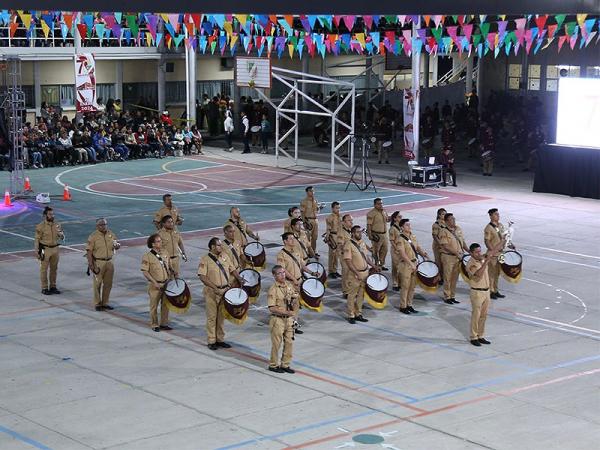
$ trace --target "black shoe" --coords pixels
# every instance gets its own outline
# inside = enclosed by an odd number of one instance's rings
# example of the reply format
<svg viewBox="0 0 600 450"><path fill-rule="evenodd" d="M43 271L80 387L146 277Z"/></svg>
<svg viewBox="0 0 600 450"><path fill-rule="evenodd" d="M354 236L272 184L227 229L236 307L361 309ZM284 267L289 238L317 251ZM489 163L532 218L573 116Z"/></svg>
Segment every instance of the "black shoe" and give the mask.
<svg viewBox="0 0 600 450"><path fill-rule="evenodd" d="M281 370L286 373L293 374L295 373L295 370L294 370L289 367L282 367Z"/></svg>
<svg viewBox="0 0 600 450"><path fill-rule="evenodd" d="M101 307L105 310L114 310L114 307L113 307L109 305L104 305Z"/></svg>
<svg viewBox="0 0 600 450"><path fill-rule="evenodd" d="M394 288L393 286L393 291L397 291L396 292L400 291L400 287L396 286Z"/></svg>
<svg viewBox="0 0 600 450"><path fill-rule="evenodd" d="M154 327L151 329L155 332L160 332L160 328L158 327Z"/></svg>
<svg viewBox="0 0 600 450"><path fill-rule="evenodd" d="M484 338L480 338L478 339L479 343L484 344L490 344L492 343Z"/></svg>
<svg viewBox="0 0 600 450"><path fill-rule="evenodd" d="M407 309L412 313L418 313L417 309L416 311L412 306L409 306Z"/></svg>
<svg viewBox="0 0 600 450"><path fill-rule="evenodd" d="M160 328L161 330L165 330L169 331L173 329L173 328L167 325L161 325Z"/></svg>
<svg viewBox="0 0 600 450"><path fill-rule="evenodd" d="M329 278L334 279L338 278L337 277L336 273L333 273L333 272L329 274Z"/></svg>
<svg viewBox="0 0 600 450"><path fill-rule="evenodd" d="M400 312L404 314L410 315L410 310L407 308L400 308Z"/></svg>
<svg viewBox="0 0 600 450"><path fill-rule="evenodd" d="M453 304L459 304L460 302L453 298L451 300Z"/></svg>
<svg viewBox="0 0 600 450"><path fill-rule="evenodd" d="M216 343L211 343L213 344L208 344L208 347L209 349L214 351L218 349L218 347Z"/></svg>
<svg viewBox="0 0 600 450"><path fill-rule="evenodd" d="M270 367L269 365L268 370L277 373L282 373L285 371L279 367Z"/></svg>
<svg viewBox="0 0 600 450"><path fill-rule="evenodd" d="M361 322L368 322L368 319L365 318L361 315L360 315L356 317L355 320Z"/></svg>
<svg viewBox="0 0 600 450"><path fill-rule="evenodd" d="M498 292L495 293L496 298L505 298L506 296Z"/></svg>
<svg viewBox="0 0 600 450"><path fill-rule="evenodd" d="M444 303L452 305L453 304L455 303L451 300L453 299L446 299L445 298Z"/></svg>
<svg viewBox="0 0 600 450"><path fill-rule="evenodd" d="M336 272L335 271L335 276L338 278L342 278L342 275L340 273Z"/></svg>
<svg viewBox="0 0 600 450"><path fill-rule="evenodd" d="M302 330L298 329L296 329L295 332L295 334L304 334L304 332Z"/></svg>
<svg viewBox="0 0 600 450"><path fill-rule="evenodd" d="M316 258L320 258L320 254L319 253L315 253L314 255Z"/></svg>
<svg viewBox="0 0 600 450"><path fill-rule="evenodd" d="M60 292L56 287L51 287L50 289L50 293L53 294L61 294L61 290Z"/></svg>
<svg viewBox="0 0 600 450"><path fill-rule="evenodd" d="M242 154L247 154L251 153L251 151L243 151Z"/></svg>
<svg viewBox="0 0 600 450"><path fill-rule="evenodd" d="M44 289L40 292L44 295L51 295L51 293L49 289Z"/></svg>
<svg viewBox="0 0 600 450"><path fill-rule="evenodd" d="M225 342L218 342L215 344L219 347L224 348L231 348L231 345Z"/></svg>
<svg viewBox="0 0 600 450"><path fill-rule="evenodd" d="M438 283L439 286L443 286L444 282L443 283L443 279L440 279Z"/></svg>
<svg viewBox="0 0 600 450"><path fill-rule="evenodd" d="M389 271L389 269L387 267L383 266L381 266L381 270L384 271Z"/></svg>
<svg viewBox="0 0 600 450"><path fill-rule="evenodd" d="M103 311L104 309L105 308L101 305L96 305L95 307L95 311Z"/></svg>
<svg viewBox="0 0 600 450"><path fill-rule="evenodd" d="M353 317L347 319L350 324L354 324L356 323L356 319Z"/></svg>
<svg viewBox="0 0 600 450"><path fill-rule="evenodd" d="M457 184L453 184L452 186L454 187L458 187Z"/></svg>
<svg viewBox="0 0 600 450"><path fill-rule="evenodd" d="M490 298L493 299L497 299L498 297L497 298L497 293L492 292L490 295Z"/></svg>
<svg viewBox="0 0 600 450"><path fill-rule="evenodd" d="M346 299L348 298L348 294L343 294L343 298Z"/></svg>
<svg viewBox="0 0 600 450"><path fill-rule="evenodd" d="M481 344L478 339L475 339L470 341L472 345L477 346L481 346Z"/></svg>

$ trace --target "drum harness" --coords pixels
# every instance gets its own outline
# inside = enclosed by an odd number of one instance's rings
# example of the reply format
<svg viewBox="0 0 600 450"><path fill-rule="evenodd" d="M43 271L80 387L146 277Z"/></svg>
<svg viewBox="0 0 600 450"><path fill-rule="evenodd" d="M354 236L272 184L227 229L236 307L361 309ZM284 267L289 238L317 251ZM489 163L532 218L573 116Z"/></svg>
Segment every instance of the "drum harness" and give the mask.
<svg viewBox="0 0 600 450"><path fill-rule="evenodd" d="M241 262L239 257L234 247L232 242L230 242L226 239L224 239L224 242L227 244L235 258L239 266L241 267Z"/></svg>
<svg viewBox="0 0 600 450"><path fill-rule="evenodd" d="M400 233L400 235L403 239L409 243L412 249L415 256L415 258L411 260L411 262L415 262L417 261L416 256L418 253L411 239L407 237L402 233ZM393 226L395 226L394 224Z"/></svg>
<svg viewBox="0 0 600 450"><path fill-rule="evenodd" d="M440 228L446 229L449 231L459 244L459 245L462 251L462 246L461 242L456 235L454 231L453 231L449 228L445 226L444 226ZM442 252L442 254L445 254L451 256L456 256L454 255L446 252Z"/></svg>
<svg viewBox="0 0 600 450"><path fill-rule="evenodd" d="M227 283L225 286L221 286L217 288L222 289L229 287L229 279L227 273L224 268L223 266L218 260L216 256L209 252L208 255L218 267L224 276Z"/></svg>
<svg viewBox="0 0 600 450"><path fill-rule="evenodd" d="M167 274L167 280L168 278L169 271L167 270L165 262L160 255L160 254L153 249L151 249L150 252L151 253L157 258L160 264ZM166 286L163 285L162 289L161 287L161 292L164 292L164 290ZM166 280L162 280L164 281L160 281L159 283L165 283Z"/></svg>
<svg viewBox="0 0 600 450"><path fill-rule="evenodd" d="M357 242L356 242L352 239L350 239L350 242L354 245L361 255L367 265L365 269L359 270L361 272L367 271L368 269L368 265L366 256L361 249Z"/></svg>
<svg viewBox="0 0 600 450"><path fill-rule="evenodd" d="M303 251L306 256L306 258L310 258L309 257L308 251L305 245L300 241L299 236L296 236L294 233L294 236L297 241L300 245Z"/></svg>
<svg viewBox="0 0 600 450"><path fill-rule="evenodd" d="M292 258L295 263L298 267L300 271L301 275L303 273L302 266L294 255L286 249L284 247L283 252L285 253Z"/></svg>

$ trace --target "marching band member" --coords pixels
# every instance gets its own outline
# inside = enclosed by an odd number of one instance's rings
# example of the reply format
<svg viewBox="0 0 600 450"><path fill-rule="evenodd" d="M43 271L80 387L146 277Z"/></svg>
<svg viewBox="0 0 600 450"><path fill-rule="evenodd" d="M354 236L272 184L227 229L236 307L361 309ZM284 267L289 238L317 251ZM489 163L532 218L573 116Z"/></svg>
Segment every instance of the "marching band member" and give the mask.
<svg viewBox="0 0 600 450"><path fill-rule="evenodd" d="M434 260L438 267L441 275L443 274L443 270L441 254L441 249L439 241L439 234L442 228L445 227L444 217L447 211L443 208L437 209L436 221L432 225L432 248L434 256ZM444 283L443 282L443 277L440 277L440 284Z"/></svg>
<svg viewBox="0 0 600 450"><path fill-rule="evenodd" d="M295 218L301 218L301 212L299 207L294 206L288 209L288 214L289 218L284 221L283 226L283 231L284 233L288 232L292 232L291 225L291 221Z"/></svg>
<svg viewBox="0 0 600 450"><path fill-rule="evenodd" d="M405 314L418 313L412 306L416 281L417 255L418 254L427 259L428 255L419 245L414 234L412 233L411 226L409 219L401 219L398 224L401 230L399 242L400 242L399 250L400 256L399 273L401 292L400 311Z"/></svg>
<svg viewBox="0 0 600 450"><path fill-rule="evenodd" d="M37 257L40 262L40 269L41 291L43 295L60 294L60 292L57 288L57 273L59 258L59 241L65 240L61 225L55 221L54 210L48 206L43 209L43 221L36 226L35 231L34 247Z"/></svg>
<svg viewBox="0 0 600 450"><path fill-rule="evenodd" d="M342 228L342 220L340 214L340 202L334 201L331 205L331 214L326 219L326 223L327 229L325 235L326 241L329 247L328 256L328 270L330 278L340 278L341 276L337 271L339 256L337 249L337 240Z"/></svg>
<svg viewBox="0 0 600 450"><path fill-rule="evenodd" d="M183 217L179 213L179 211L177 207L173 205L172 200L172 194L164 194L162 198L164 204L155 214L153 222L158 230L160 229L162 220L164 216L169 215L173 218L175 229L183 224Z"/></svg>
<svg viewBox="0 0 600 450"><path fill-rule="evenodd" d="M303 222L302 219L292 219L291 224L291 229L296 241L297 252L302 255L303 263L307 265L309 258L316 258L316 254L313 249L310 242L308 237L306 231L302 229Z"/></svg>
<svg viewBox="0 0 600 450"><path fill-rule="evenodd" d="M311 185L305 188L306 196L300 203L300 208L303 221L309 237L312 249L317 257L316 247L318 238L318 224L317 215L320 210L319 205L314 195L314 189Z"/></svg>
<svg viewBox="0 0 600 450"><path fill-rule="evenodd" d="M374 201L374 208L370 210L367 216L367 234L372 244L374 260L380 266L382 270L386 271L389 269L384 265L388 250L387 225L389 218L383 207L383 202L381 198L376 198Z"/></svg>
<svg viewBox="0 0 600 450"><path fill-rule="evenodd" d="M169 215L165 215L161 220L161 228L158 233L162 240L162 247L168 256L171 269L174 273L179 274L180 272L180 254L184 261L187 261L187 258L182 238L178 230L176 229L174 219Z"/></svg>
<svg viewBox="0 0 600 450"><path fill-rule="evenodd" d="M109 305L109 298L113 283L114 271L114 267L112 260L116 250L120 248L116 235L107 227L107 220L103 218L99 218L96 222L96 230L88 237L86 247L86 254L88 265L88 274L93 273L93 283L94 305L96 311L109 310L115 309Z"/></svg>
<svg viewBox="0 0 600 450"><path fill-rule="evenodd" d="M464 253L469 251L464 239L462 229L458 226L452 213L445 213L444 220L445 225L438 234L442 260L444 287L443 292L444 302L448 304L461 303L455 299L456 285L458 279L461 261Z"/></svg>
<svg viewBox="0 0 600 450"><path fill-rule="evenodd" d="M147 239L147 247L151 250L143 255L141 265L141 270L144 276L149 282L148 288L150 315L150 325L153 331L158 332L162 329L165 330L173 329L168 325L169 313L164 296L164 287L168 280L172 277L168 254L162 248L162 240L159 234L155 233ZM159 303L161 307L160 322L158 320L158 311Z"/></svg>
<svg viewBox="0 0 600 450"><path fill-rule="evenodd" d="M484 239L488 252L500 244L501 242L505 242L506 228L500 221L500 215L497 208L493 208L488 211L490 221L484 229ZM498 291L498 284L500 273L500 266L497 255L489 259L488 267L490 286L490 295L491 299L505 298L505 296Z"/></svg>
<svg viewBox="0 0 600 450"><path fill-rule="evenodd" d="M399 291L399 276L398 271L400 260L400 246L402 245L400 235L403 232L399 224L402 217L399 211L396 211L391 215L389 233L389 239L391 247L392 271L392 285L394 291Z"/></svg>
<svg viewBox="0 0 600 450"><path fill-rule="evenodd" d="M348 290L347 283L349 276L349 272L347 264L344 258L344 249L346 242L350 240L352 235L351 231L353 224L353 217L349 214L345 214L342 218L342 224L338 238L337 244L338 246L339 258L341 262L342 272L342 290L344 298L347 298L348 294Z"/></svg>
<svg viewBox="0 0 600 450"><path fill-rule="evenodd" d="M235 226L234 230L235 234L235 240L239 242L243 248L248 242L248 236L258 241L260 236L252 230L241 217L240 209L237 207L230 207L230 217L224 225L231 224Z"/></svg>
<svg viewBox="0 0 600 450"><path fill-rule="evenodd" d="M233 224L228 224L223 227L224 236L223 243L226 244L222 246L223 252L227 255L237 271L240 271L244 269L246 264L245 258L242 247L239 241L235 241L235 228Z"/></svg>
<svg viewBox="0 0 600 450"><path fill-rule="evenodd" d="M223 245L218 237L214 237L208 242L209 253L200 259L198 270L198 275L204 286L203 294L206 302L206 328L208 348L215 351L219 348L229 348L232 346L224 341L225 332L223 327L224 317L221 304L224 300L224 294L231 286L233 278L237 279L241 287L244 283L233 264L223 250Z"/></svg>

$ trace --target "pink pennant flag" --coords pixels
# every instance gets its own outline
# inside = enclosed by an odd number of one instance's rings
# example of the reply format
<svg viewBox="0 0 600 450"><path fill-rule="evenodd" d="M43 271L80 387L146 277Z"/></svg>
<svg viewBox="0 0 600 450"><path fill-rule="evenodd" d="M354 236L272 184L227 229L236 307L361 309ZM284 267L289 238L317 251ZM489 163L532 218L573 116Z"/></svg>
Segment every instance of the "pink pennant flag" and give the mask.
<svg viewBox="0 0 600 450"><path fill-rule="evenodd" d="M355 20L356 20L356 16L354 15L344 15L343 18L344 23L350 32L354 26Z"/></svg>
<svg viewBox="0 0 600 450"><path fill-rule="evenodd" d="M369 30L372 28L373 24L373 17L370 15L365 15L364 17L363 15L363 20L366 26Z"/></svg>
<svg viewBox="0 0 600 450"><path fill-rule="evenodd" d="M520 19L515 19L516 29L519 30L524 30L527 20L526 18L518 18Z"/></svg>
<svg viewBox="0 0 600 450"><path fill-rule="evenodd" d="M565 42L568 37L569 36L564 35L563 36L559 36L558 45L558 51L559 53L561 49Z"/></svg>
<svg viewBox="0 0 600 450"><path fill-rule="evenodd" d="M444 16L442 15L434 15L433 18L435 24L437 29L439 27L441 22L442 22Z"/></svg>
<svg viewBox="0 0 600 450"><path fill-rule="evenodd" d="M463 33L465 37L468 41L471 41L471 37L473 29L473 24L467 24L462 27Z"/></svg>
<svg viewBox="0 0 600 450"><path fill-rule="evenodd" d="M535 22L539 30L543 30L545 26L548 17L547 15L543 15L538 17L535 19Z"/></svg>
<svg viewBox="0 0 600 450"><path fill-rule="evenodd" d="M399 24L403 26L405 24L407 15L398 15L397 17Z"/></svg>

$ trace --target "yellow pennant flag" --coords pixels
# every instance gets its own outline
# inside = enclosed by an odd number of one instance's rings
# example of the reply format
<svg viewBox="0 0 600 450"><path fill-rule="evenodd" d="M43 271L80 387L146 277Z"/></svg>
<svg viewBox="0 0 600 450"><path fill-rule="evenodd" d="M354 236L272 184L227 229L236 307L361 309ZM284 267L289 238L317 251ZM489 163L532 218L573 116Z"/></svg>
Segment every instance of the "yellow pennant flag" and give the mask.
<svg viewBox="0 0 600 450"><path fill-rule="evenodd" d="M27 14L23 13L19 15L23 23L26 30L29 30L31 23L32 14Z"/></svg>
<svg viewBox="0 0 600 450"><path fill-rule="evenodd" d="M506 15L499 15L499 18L503 21L507 20L506 19Z"/></svg>
<svg viewBox="0 0 600 450"><path fill-rule="evenodd" d="M45 37L47 39L49 35L50 28L43 19L41 22L41 24L42 30Z"/></svg>
<svg viewBox="0 0 600 450"><path fill-rule="evenodd" d="M230 36L232 33L233 32L232 27L232 23L228 22L224 22L223 24L223 28L227 35Z"/></svg>
<svg viewBox="0 0 600 450"><path fill-rule="evenodd" d="M243 27L246 23L247 19L247 15L245 14L233 14Z"/></svg>
<svg viewBox="0 0 600 450"><path fill-rule="evenodd" d="M585 20L587 18L588 14L577 14L577 21L581 29L583 29Z"/></svg>
<svg viewBox="0 0 600 450"><path fill-rule="evenodd" d="M160 13L161 18L162 18L165 23L169 23L169 19L168 14L164 13Z"/></svg>
<svg viewBox="0 0 600 450"><path fill-rule="evenodd" d="M363 33L357 33L356 32L355 37L359 42L362 48L364 49L366 44L365 39L365 34Z"/></svg>
<svg viewBox="0 0 600 450"><path fill-rule="evenodd" d="M151 47L152 41L152 37L150 33L147 33L145 34L147 46L150 47Z"/></svg>
<svg viewBox="0 0 600 450"><path fill-rule="evenodd" d="M288 44L288 50L290 57L291 60L293 57L294 52L294 48L293 44Z"/></svg>
<svg viewBox="0 0 600 450"><path fill-rule="evenodd" d="M239 37L238 34L235 34L231 36L230 44L230 48L233 48L237 41Z"/></svg>

